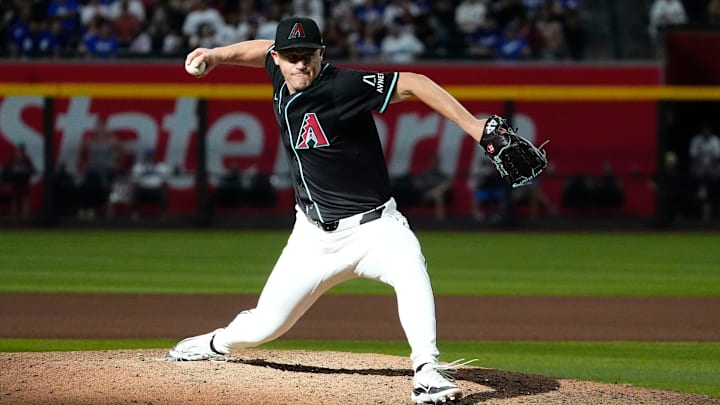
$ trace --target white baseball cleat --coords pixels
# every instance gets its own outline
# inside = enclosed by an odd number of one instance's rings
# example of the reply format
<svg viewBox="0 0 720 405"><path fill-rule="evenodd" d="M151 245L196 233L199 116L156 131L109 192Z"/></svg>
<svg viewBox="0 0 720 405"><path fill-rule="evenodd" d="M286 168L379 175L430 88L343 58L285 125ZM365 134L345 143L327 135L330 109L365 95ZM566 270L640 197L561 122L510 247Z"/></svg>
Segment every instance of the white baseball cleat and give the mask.
<svg viewBox="0 0 720 405"><path fill-rule="evenodd" d="M467 364L476 360L460 363L465 359L461 359L446 365L441 365L429 363L421 366L420 370L415 372L411 400L417 404L423 403L430 404L446 403L450 401L455 401L461 399L463 394L462 391L454 382L454 375L457 371L457 366Z"/></svg>
<svg viewBox="0 0 720 405"><path fill-rule="evenodd" d="M212 332L205 334L184 339L177 344L166 354L165 359L171 361L197 361L201 360L222 361L227 361L226 354L216 351L212 344L213 337L224 328L219 328Z"/></svg>

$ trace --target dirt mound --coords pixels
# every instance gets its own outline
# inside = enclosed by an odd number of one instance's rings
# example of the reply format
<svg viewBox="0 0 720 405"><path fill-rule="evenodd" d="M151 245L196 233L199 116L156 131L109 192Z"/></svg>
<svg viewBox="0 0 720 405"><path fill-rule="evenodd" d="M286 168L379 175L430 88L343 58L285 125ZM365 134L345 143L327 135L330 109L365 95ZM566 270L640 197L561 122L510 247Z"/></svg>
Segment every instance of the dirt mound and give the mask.
<svg viewBox="0 0 720 405"><path fill-rule="evenodd" d="M408 404L412 379L408 359L395 356L330 352L290 351L254 349L243 351L226 362L168 362L163 359L164 350L133 350L78 352L22 353L0 353L0 404L124 404L128 403L161 404ZM720 404L720 399L626 386L567 380L474 367L462 367L456 376L458 384L465 390L465 398L458 403L469 404Z"/></svg>

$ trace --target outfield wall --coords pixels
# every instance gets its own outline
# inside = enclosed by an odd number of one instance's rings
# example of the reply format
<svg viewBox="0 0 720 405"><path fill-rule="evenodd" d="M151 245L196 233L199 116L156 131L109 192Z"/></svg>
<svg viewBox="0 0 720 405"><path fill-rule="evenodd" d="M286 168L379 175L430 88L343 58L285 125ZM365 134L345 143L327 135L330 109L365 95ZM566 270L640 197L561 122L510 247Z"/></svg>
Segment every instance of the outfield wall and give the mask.
<svg viewBox="0 0 720 405"><path fill-rule="evenodd" d="M45 97L54 99L53 160L65 163L73 174L79 174L79 147L82 139L90 133L98 119L106 120L109 128L115 131L133 154L151 149L172 166L187 174L172 179L171 213L192 213L195 209L194 173L197 167L198 101L207 99L207 169L211 183L235 161L243 168L278 174L280 198L276 210L285 212L293 196L286 179L287 169L271 107L272 90L262 69L220 67L204 80L193 79L185 73L182 64L10 63L0 64L0 161L6 161L14 144L23 143L39 171L44 170L43 109ZM646 181L656 171L657 141L657 102L661 71L655 66L523 66L432 65L426 66L371 66L372 70L410 70L425 73L447 88L477 116L512 113L514 124L522 134L537 141L551 140L547 148L553 169L543 177L542 186L551 199L558 203L564 177L577 173L597 176L607 162L625 181L626 201L619 214L650 216L654 211L654 196ZM443 170L455 179L452 214L468 213L470 193L466 182L482 152L456 126L418 102L392 105L383 115L376 115L391 175L398 176L421 171L432 156L439 153ZM42 176L36 176L32 209L38 211L41 204Z"/></svg>

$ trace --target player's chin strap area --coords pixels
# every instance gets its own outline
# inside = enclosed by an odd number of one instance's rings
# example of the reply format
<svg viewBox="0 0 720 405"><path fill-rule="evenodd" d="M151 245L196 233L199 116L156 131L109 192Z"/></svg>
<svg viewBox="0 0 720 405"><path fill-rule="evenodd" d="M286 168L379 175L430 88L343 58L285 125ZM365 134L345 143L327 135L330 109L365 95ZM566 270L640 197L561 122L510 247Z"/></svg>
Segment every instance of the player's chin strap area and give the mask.
<svg viewBox="0 0 720 405"><path fill-rule="evenodd" d="M310 220L310 222L326 232L335 232L340 231L361 225L375 220L380 218L384 215L396 211L396 202L392 196L386 203L371 210L348 217L326 223Z"/></svg>

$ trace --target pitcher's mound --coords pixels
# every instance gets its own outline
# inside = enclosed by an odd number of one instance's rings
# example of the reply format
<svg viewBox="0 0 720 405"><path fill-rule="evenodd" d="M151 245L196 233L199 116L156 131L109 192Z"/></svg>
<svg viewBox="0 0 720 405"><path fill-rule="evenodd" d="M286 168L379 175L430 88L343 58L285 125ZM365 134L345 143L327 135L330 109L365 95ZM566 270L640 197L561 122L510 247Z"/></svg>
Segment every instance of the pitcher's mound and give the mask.
<svg viewBox="0 0 720 405"><path fill-rule="evenodd" d="M128 350L81 352L1 353L0 404L117 404L293 404L409 404L412 376L408 359L396 356L326 352L252 349L243 351L226 362L170 362L163 360L165 350ZM547 377L465 366L456 373L456 381L466 393L460 404L672 404L720 404L720 399L618 385L556 379Z"/></svg>

